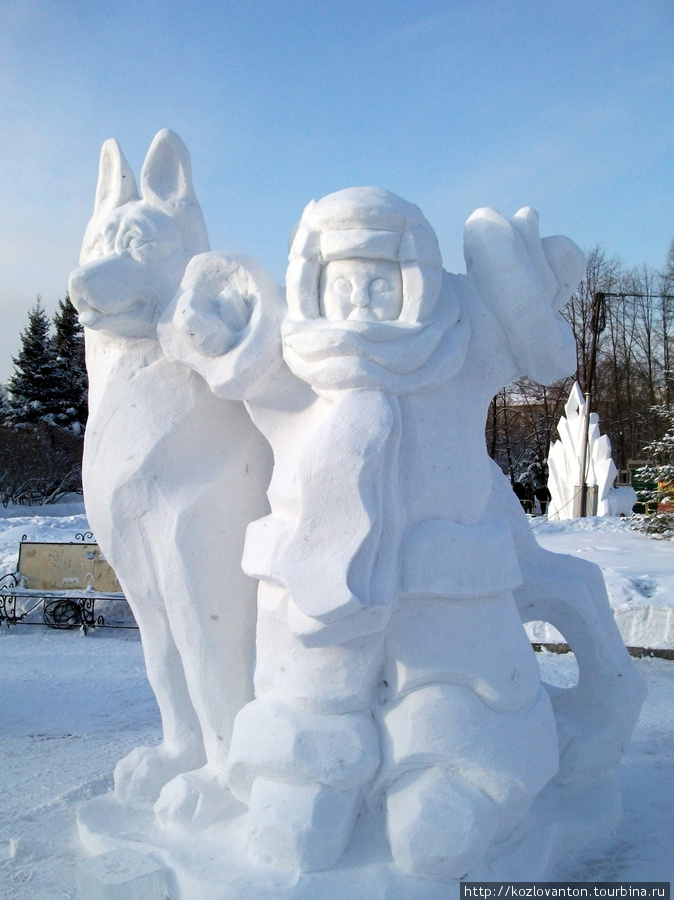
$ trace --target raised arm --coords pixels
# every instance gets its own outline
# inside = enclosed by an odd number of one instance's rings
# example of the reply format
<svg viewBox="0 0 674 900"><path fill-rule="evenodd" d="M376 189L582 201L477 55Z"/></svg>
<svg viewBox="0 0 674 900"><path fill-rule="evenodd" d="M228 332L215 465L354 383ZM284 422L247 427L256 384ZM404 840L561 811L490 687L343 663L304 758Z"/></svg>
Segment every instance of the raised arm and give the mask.
<svg viewBox="0 0 674 900"><path fill-rule="evenodd" d="M524 207L509 221L491 208L477 209L465 223L464 249L468 278L503 329L518 373L545 384L567 375L575 369L575 343L571 329L560 312L581 279L584 269L584 253L569 239L562 236L540 238L538 216L534 210Z"/></svg>

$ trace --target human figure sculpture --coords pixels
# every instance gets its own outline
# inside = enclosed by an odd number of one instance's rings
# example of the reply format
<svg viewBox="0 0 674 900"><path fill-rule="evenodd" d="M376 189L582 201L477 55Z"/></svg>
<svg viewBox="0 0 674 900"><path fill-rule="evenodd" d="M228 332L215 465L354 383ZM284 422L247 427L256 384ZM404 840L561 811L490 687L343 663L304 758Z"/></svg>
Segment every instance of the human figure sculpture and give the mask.
<svg viewBox="0 0 674 900"><path fill-rule="evenodd" d="M265 491L271 471L270 450L241 405L217 399L200 376L165 359L156 335L157 319L178 288L189 258L208 249L206 228L193 190L189 157L181 139L167 130L154 138L141 172L142 197L118 144L110 140L103 145L94 212L84 239L79 267L70 276L69 293L85 327L90 409L84 447L83 480L87 516L105 556L114 568L140 628L148 675L162 715L163 741L155 747L136 747L115 769L115 792L122 801L153 803L160 817L203 825L220 815L229 797L222 778L235 714L252 696L256 585L239 567L246 525L267 510Z"/></svg>
<svg viewBox="0 0 674 900"><path fill-rule="evenodd" d="M523 209L510 223L489 209L476 212L466 224L466 277L443 273L435 235L417 208L378 188L341 191L307 207L292 242L287 280L287 315L280 297L244 257L209 255L194 258L158 329L166 354L201 373L219 397L241 399L274 450L275 466L269 489L270 514L249 526L242 567L259 580L255 698L237 716L228 765L228 785L248 807L248 850L255 859L310 871L332 867L345 849L362 803L385 803L387 837L397 866L415 876L459 878L496 857L543 787L557 775L582 779L589 771L575 727L582 715L578 692L567 701L567 715L554 716L512 594L517 589L524 619L552 607L526 591L527 577L542 560L520 536L525 590L508 519L523 515L498 499L500 488L484 446L484 419L493 393L522 373L548 383L573 368L575 353L571 331L558 313L582 274L583 256L567 238L539 239L536 213ZM559 594L567 617L584 640L607 627L605 644L614 649L611 676L630 671L630 661L605 616L606 595L588 590L600 614L581 612L571 595L587 574L561 564ZM222 305L243 308L231 281L249 269L259 289L245 291L245 324L236 343L220 324ZM622 718L630 732L639 706L639 689L631 679L633 702ZM620 740L608 741L602 760L613 759ZM622 694L614 677L612 697Z"/></svg>

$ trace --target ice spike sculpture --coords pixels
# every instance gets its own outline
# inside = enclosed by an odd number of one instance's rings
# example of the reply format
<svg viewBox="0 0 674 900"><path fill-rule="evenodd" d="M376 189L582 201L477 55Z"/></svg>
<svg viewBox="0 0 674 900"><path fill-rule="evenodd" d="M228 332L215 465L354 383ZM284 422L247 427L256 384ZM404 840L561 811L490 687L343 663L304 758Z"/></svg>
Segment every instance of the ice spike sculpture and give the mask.
<svg viewBox="0 0 674 900"><path fill-rule="evenodd" d="M560 418L558 425L559 439L552 444L548 460L549 473L548 486L551 496L548 508L548 518L555 520L569 519L579 514L578 497L580 489L584 434L587 412L585 399L577 382L574 383L565 407L565 415ZM585 482L596 490L596 516L606 516L623 514L628 515L637 499L634 490L628 487L614 488L613 485L618 472L611 455L611 444L607 435L600 435L598 414L589 413Z"/></svg>

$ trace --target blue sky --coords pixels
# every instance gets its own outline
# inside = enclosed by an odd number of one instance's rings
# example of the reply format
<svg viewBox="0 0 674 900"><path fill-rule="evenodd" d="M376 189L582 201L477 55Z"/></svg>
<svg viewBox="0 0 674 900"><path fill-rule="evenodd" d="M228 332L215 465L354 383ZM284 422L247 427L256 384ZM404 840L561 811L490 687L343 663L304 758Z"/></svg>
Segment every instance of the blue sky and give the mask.
<svg viewBox="0 0 674 900"><path fill-rule="evenodd" d="M309 200L349 185L378 185L418 204L436 229L447 269L462 271L462 223L476 207L490 205L509 216L525 204L539 209L542 233L566 233L586 249L598 243L630 265L663 265L674 231L674 4L669 0L347 0L142 0L0 0L0 380L9 376L28 311L39 292L50 312L64 292L93 203L100 145L107 137L116 137L137 174L154 133L167 126L179 133L190 150L197 193L203 208L213 248L245 252L257 258L279 282L283 280L288 232Z"/></svg>

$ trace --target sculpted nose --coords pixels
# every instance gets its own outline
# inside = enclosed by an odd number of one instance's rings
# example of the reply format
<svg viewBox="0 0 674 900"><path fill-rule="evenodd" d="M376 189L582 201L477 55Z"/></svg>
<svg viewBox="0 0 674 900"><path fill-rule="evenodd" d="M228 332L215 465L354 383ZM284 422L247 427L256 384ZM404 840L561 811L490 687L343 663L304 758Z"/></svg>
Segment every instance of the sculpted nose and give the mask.
<svg viewBox="0 0 674 900"><path fill-rule="evenodd" d="M354 287L351 296L351 305L357 308L364 308L368 306L370 301L369 292L365 287Z"/></svg>

